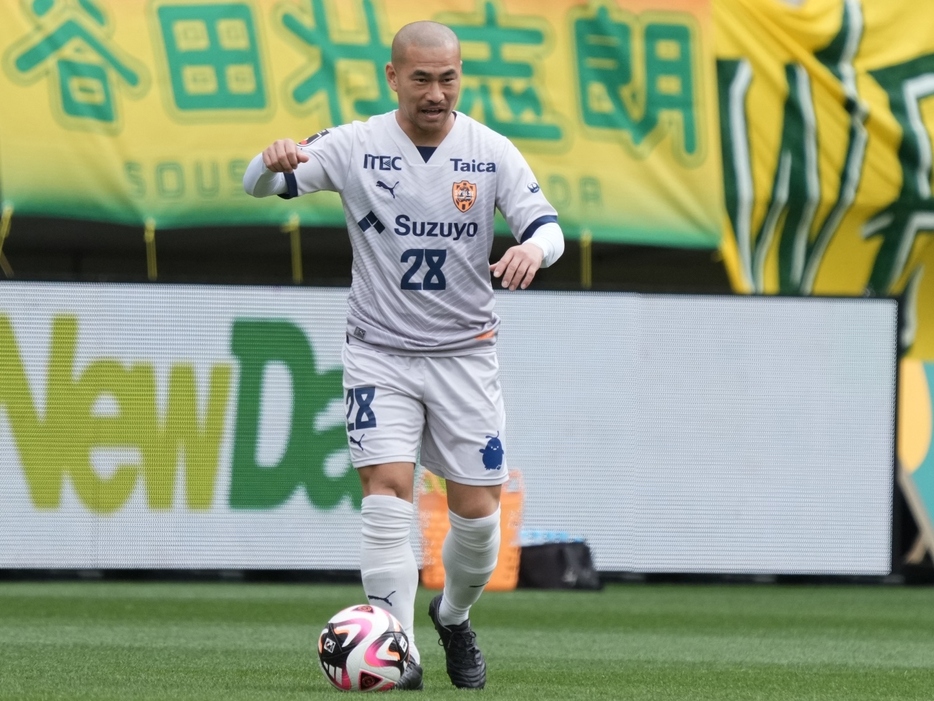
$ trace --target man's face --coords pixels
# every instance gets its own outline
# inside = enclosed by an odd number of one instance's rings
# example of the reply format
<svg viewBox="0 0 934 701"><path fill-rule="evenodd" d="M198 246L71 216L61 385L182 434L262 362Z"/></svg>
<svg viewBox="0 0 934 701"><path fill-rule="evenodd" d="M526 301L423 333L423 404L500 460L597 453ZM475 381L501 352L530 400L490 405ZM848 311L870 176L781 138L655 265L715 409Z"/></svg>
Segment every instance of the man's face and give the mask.
<svg viewBox="0 0 934 701"><path fill-rule="evenodd" d="M449 119L459 96L461 73L461 62L458 47L453 45L431 48L409 46L400 65L386 64L386 74L389 85L398 94L400 124L409 136L430 141L442 139L450 128Z"/></svg>

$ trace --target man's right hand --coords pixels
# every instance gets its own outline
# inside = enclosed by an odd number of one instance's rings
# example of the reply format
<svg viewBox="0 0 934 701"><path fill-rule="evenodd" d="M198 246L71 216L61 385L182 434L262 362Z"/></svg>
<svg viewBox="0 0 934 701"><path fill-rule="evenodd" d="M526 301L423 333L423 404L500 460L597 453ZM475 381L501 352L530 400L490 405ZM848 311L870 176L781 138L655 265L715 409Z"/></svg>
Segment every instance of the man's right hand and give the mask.
<svg viewBox="0 0 934 701"><path fill-rule="evenodd" d="M292 139L280 139L273 143L262 152L263 161L267 169L273 172L286 173L291 173L297 168L298 164L309 160L309 156L303 152Z"/></svg>

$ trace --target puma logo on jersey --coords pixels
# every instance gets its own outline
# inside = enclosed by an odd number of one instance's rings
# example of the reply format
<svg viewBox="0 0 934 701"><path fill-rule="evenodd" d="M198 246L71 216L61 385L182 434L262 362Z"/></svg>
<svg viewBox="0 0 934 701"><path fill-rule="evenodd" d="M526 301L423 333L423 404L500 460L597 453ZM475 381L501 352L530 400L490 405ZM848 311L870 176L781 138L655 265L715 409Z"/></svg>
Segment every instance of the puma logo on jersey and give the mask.
<svg viewBox="0 0 934 701"><path fill-rule="evenodd" d="M376 186L380 188L387 190L392 196L394 200L395 198L394 189L399 185L399 180L391 187L386 184L382 181L377 181Z"/></svg>
<svg viewBox="0 0 934 701"><path fill-rule="evenodd" d="M470 160L455 158L449 159L452 162L454 171L461 172L496 172L496 162L479 162L475 160Z"/></svg>
<svg viewBox="0 0 934 701"><path fill-rule="evenodd" d="M365 437L365 434L362 434L358 440L353 438L352 436L347 436L350 442L358 447L362 450L363 448L363 441Z"/></svg>

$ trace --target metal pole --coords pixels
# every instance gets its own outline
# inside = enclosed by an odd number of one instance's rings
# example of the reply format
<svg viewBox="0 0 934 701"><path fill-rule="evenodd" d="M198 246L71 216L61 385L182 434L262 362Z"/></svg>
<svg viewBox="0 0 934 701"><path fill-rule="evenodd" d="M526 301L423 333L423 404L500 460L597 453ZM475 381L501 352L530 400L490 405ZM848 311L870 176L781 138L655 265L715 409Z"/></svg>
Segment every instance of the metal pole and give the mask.
<svg viewBox="0 0 934 701"><path fill-rule="evenodd" d="M292 278L294 284L301 284L303 280L300 229L300 220L298 215L293 213L287 223L281 226L281 230L290 235L291 250Z"/></svg>
<svg viewBox="0 0 934 701"><path fill-rule="evenodd" d="M155 222L152 218L148 218L145 223L144 236L144 240L146 245L147 273L149 281L157 281L157 261L155 235L156 228Z"/></svg>
<svg viewBox="0 0 934 701"><path fill-rule="evenodd" d="M592 235L590 231L586 229L581 232L579 243L580 247L581 269L581 287L589 290L592 286Z"/></svg>

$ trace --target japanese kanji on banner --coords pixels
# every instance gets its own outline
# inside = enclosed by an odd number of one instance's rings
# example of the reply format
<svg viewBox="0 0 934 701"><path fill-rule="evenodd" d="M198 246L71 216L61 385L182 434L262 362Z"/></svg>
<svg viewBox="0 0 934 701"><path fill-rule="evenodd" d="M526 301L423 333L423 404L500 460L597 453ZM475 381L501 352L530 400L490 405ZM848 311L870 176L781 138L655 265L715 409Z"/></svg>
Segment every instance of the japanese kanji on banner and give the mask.
<svg viewBox="0 0 934 701"><path fill-rule="evenodd" d="M723 243L726 265L736 290L757 293L899 296L902 300L901 340L905 356L900 368L898 457L900 481L928 549L934 554L934 288L934 249L929 244L934 225L932 174L934 116L934 6L912 0L809 0L799 7L784 3L749 0L725 0L714 4L725 195L729 222Z"/></svg>
<svg viewBox="0 0 934 701"><path fill-rule="evenodd" d="M241 180L247 161L277 137L300 139L328 127L394 109L396 102L383 77L393 34L410 20L433 19L450 25L462 40L464 77L459 108L513 140L525 154L570 237L589 231L596 240L716 248L722 224L722 179L716 115L716 82L710 0L556 0L547 4L534 0L45 0L11 0L0 7L0 196L15 212L174 227L223 224L282 223L297 214L304 225L343 225L340 201L330 194L290 201L258 202L242 194Z"/></svg>

